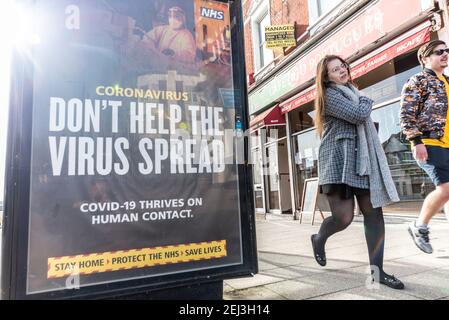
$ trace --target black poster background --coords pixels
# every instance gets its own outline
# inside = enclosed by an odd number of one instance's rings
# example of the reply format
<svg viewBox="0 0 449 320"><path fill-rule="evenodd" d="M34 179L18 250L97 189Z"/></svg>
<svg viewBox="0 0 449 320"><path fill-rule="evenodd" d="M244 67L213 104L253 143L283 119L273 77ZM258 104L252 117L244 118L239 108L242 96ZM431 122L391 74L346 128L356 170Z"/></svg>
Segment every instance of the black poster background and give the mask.
<svg viewBox="0 0 449 320"><path fill-rule="evenodd" d="M170 140L169 135L133 134L129 132L129 105L131 101L141 101L137 98L98 96L96 91L99 86L119 86L125 88L142 88L164 91L188 92L189 101L169 101L165 99L150 99L149 102L162 102L166 108L169 103L177 103L182 109L183 129L192 130L187 105L223 107L221 130L235 128L235 110L227 104L221 92L233 89L232 65L229 57L230 43L228 38L229 14L222 19L199 19L201 6L220 8L227 5L212 1L103 0L36 1L34 16L39 17L36 29L40 39L34 50L34 82L30 206L29 247L27 285L27 293L33 293L65 289L66 278L47 279L48 258L202 242L226 240L227 257L87 275L80 276L80 287L95 284L239 264L242 258L237 168L235 164L227 164L223 173L184 173L170 174L170 160L163 161L161 174L141 175L136 166L142 159L138 147L139 140L143 138ZM107 175L67 175L68 144L65 151L61 175L54 176L50 157L49 136L59 137L97 137L127 138L131 147L124 151L131 167L126 175L119 175L112 172ZM203 205L192 209L193 218L92 225L91 214L80 212L80 204L116 202L122 204L128 201L182 199L202 198ZM67 128L59 132L49 132L50 97L59 97L68 101L73 98L123 101L119 112L119 132L111 133L110 108L101 112L100 132L71 132ZM196 41L194 61L162 60L150 52L130 50L129 43L137 41L154 28L168 23L168 8L180 7L186 16L185 26ZM73 11L66 11L71 4L79 8L79 28L67 29L67 19ZM204 42L204 31L215 23L222 32L211 32L207 35L214 41ZM233 143L225 145L225 154L232 154ZM140 214L148 210L122 210L113 213L136 212ZM223 137L206 137L209 141ZM165 113L165 126L168 127L168 118ZM184 209L171 207L164 210Z"/></svg>

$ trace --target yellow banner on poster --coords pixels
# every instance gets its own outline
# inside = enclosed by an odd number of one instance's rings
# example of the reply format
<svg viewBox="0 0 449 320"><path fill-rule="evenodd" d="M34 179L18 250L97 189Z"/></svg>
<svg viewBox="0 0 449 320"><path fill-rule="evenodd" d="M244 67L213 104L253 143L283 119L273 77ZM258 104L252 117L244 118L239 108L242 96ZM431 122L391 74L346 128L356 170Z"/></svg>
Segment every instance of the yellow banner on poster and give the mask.
<svg viewBox="0 0 449 320"><path fill-rule="evenodd" d="M227 256L226 245L226 240L165 246L111 252L95 253L83 255L48 258L48 269L47 278L59 278L74 275L84 275L114 271L155 266L160 265L170 264L220 258Z"/></svg>
<svg viewBox="0 0 449 320"><path fill-rule="evenodd" d="M296 46L295 28L293 24L291 25L283 25L265 26L265 33L266 47L270 49L275 48L281 48L285 47Z"/></svg>

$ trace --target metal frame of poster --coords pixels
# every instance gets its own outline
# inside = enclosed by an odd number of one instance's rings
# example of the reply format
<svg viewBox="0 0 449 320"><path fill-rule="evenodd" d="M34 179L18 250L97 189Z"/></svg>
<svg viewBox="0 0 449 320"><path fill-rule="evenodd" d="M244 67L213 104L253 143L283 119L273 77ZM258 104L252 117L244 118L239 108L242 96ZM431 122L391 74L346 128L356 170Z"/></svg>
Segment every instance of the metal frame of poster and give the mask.
<svg viewBox="0 0 449 320"><path fill-rule="evenodd" d="M24 1L19 3L33 13L35 42L25 48L16 48L13 57L8 136L2 260L2 299L57 299L119 297L146 293L148 297L162 290L216 283L225 279L257 273L257 257L251 168L248 163L247 140L240 134L248 127L241 1L183 0L139 0L132 3L124 0Z"/></svg>

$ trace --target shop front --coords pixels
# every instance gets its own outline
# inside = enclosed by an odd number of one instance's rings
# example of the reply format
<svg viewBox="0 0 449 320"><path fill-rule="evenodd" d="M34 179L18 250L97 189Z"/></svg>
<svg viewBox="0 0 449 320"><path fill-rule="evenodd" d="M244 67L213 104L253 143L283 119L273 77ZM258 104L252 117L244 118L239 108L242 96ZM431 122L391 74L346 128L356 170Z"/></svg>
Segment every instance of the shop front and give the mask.
<svg viewBox="0 0 449 320"><path fill-rule="evenodd" d="M296 94L285 94L275 100L285 118L287 132L286 137L289 169L291 212L296 218L301 209L301 197L305 179L316 177L318 173L318 155L319 139L313 125L315 89L313 85L314 68L321 57L327 54L338 54L350 62L352 76L359 89L375 101L372 117L378 129L380 139L387 157L389 166L401 200L400 202L385 208L385 212L398 213L417 214L425 197L434 187L431 182L413 159L409 144L400 139L399 112L401 90L403 85L410 76L418 72L421 68L416 57L416 52L421 44L438 37L437 31L440 27L441 16L433 11L437 9L432 7L423 8L420 1L397 1L389 4L394 6L402 4L404 8L393 13L393 8L388 8L388 1L381 0L370 6L353 18L336 27L336 32L322 40L312 49L290 66L273 77L278 81L271 91L286 92L294 81L298 81ZM260 95L261 89L256 89L249 105L253 104L253 110L267 102L267 91ZM372 30L366 27L374 19L377 26ZM271 84L269 79L267 84L263 84L264 90L269 89ZM288 84L279 83L283 78L288 79ZM297 74L293 75L292 70L296 70ZM283 73L291 73L287 77Z"/></svg>
<svg viewBox="0 0 449 320"><path fill-rule="evenodd" d="M252 143L251 152L254 170L253 171L254 195L256 212L260 213L283 214L292 214L289 164L287 136L285 117L281 112L278 106L276 105L255 118L251 122L251 139Z"/></svg>

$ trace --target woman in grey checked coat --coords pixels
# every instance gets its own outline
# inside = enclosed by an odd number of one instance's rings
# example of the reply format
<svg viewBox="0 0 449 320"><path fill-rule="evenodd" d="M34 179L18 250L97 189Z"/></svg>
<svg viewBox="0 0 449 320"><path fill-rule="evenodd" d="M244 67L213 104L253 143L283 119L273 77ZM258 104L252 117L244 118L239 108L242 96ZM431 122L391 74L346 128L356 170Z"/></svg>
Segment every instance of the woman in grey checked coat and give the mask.
<svg viewBox="0 0 449 320"><path fill-rule="evenodd" d="M318 169L320 192L326 194L331 209L332 215L324 220L318 233L311 236L312 246L316 261L322 266L326 265L325 246L327 239L335 233L343 230L352 222L356 197L361 211L364 217L365 233L371 268L372 279L395 289L404 289L403 283L395 277L384 272L383 267L383 260L385 231L382 206L399 200L394 183L391 177L386 158L370 115L372 108L373 101L362 94L355 87L350 76L349 65L341 57L331 55L324 58L318 63L316 81L317 97L315 103L316 112L315 125L321 140L319 151Z"/></svg>

